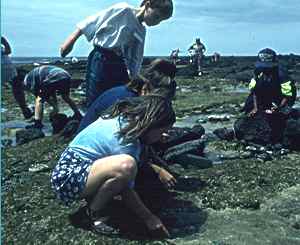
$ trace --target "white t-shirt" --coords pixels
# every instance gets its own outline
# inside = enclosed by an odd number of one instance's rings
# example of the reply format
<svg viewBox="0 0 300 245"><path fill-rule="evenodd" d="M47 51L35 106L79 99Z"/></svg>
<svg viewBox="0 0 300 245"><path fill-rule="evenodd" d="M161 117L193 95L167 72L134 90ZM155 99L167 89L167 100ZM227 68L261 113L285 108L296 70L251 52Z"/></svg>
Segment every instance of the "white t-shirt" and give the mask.
<svg viewBox="0 0 300 245"><path fill-rule="evenodd" d="M117 53L122 53L123 56L131 77L135 77L138 73L141 67L143 58L146 29L144 25L139 22L135 15L137 11L136 9L126 3L119 3L94 15L90 16L76 25L86 37L88 41L92 41L95 46L114 50Z"/></svg>

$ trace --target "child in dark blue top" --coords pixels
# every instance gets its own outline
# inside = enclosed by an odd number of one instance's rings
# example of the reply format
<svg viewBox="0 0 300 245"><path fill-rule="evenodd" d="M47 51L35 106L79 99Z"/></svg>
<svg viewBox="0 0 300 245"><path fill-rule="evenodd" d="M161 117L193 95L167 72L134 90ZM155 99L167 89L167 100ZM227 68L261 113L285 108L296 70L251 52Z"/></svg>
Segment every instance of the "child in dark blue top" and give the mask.
<svg viewBox="0 0 300 245"><path fill-rule="evenodd" d="M97 98L89 108L85 115L81 121L77 132L80 132L90 124L97 120L102 113L119 100L129 97L135 97L140 95L144 95L151 92L154 89L160 88L164 88L168 90L170 97L174 97L176 86L174 79L176 71L176 66L170 62L166 60L161 59L157 59L152 61L148 68L144 71L143 77L139 77L131 80L127 85L119 86L106 91Z"/></svg>

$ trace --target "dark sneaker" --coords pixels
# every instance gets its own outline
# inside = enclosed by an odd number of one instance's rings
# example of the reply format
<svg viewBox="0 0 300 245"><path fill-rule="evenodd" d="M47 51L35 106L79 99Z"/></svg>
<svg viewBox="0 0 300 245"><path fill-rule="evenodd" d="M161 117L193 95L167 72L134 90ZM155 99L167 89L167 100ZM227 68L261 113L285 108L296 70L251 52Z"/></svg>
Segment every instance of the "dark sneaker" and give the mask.
<svg viewBox="0 0 300 245"><path fill-rule="evenodd" d="M104 223L110 218L108 217L98 217L99 214L96 213L92 215L91 216L89 208L86 206L84 206L80 208L75 212L69 215L69 220L72 225L76 228L80 228L85 230L89 230L97 234L108 235L112 235L119 234L117 230L111 227Z"/></svg>
<svg viewBox="0 0 300 245"><path fill-rule="evenodd" d="M110 226L105 223L109 218L110 217L100 217L93 221L92 220L91 229L92 231L97 234L108 235L115 235L119 233L118 230L117 230Z"/></svg>
<svg viewBox="0 0 300 245"><path fill-rule="evenodd" d="M30 119L34 114L28 107L24 109L23 114L25 119Z"/></svg>

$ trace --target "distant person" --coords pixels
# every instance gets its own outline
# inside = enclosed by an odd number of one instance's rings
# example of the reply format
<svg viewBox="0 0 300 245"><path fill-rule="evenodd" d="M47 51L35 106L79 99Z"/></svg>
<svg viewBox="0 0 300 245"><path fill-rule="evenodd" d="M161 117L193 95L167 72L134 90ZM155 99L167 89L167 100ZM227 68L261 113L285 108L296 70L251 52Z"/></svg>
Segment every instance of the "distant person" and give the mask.
<svg viewBox="0 0 300 245"><path fill-rule="evenodd" d="M179 53L180 51L178 47L177 49L173 50L172 51L170 55L170 59L175 66L177 62L179 57Z"/></svg>
<svg viewBox="0 0 300 245"><path fill-rule="evenodd" d="M221 56L218 52L214 52L211 58L212 63L218 63L220 60Z"/></svg>
<svg viewBox="0 0 300 245"><path fill-rule="evenodd" d="M195 70L197 70L199 76L201 76L203 72L203 70L202 72L203 66L204 54L206 50L206 48L202 42L201 42L200 38L197 38L194 44L193 43L189 49L188 48L189 53L191 53L192 62L194 66Z"/></svg>
<svg viewBox="0 0 300 245"><path fill-rule="evenodd" d="M57 164L52 173L51 180L52 186L57 196L64 204L68 205L74 202L83 199L87 199L87 205L77 211L83 214L77 221L75 214L70 215L70 220L73 225L79 227L86 227L96 231L105 228L103 221L99 216L99 212L105 215L104 208L114 196L121 195L124 204L143 221L151 233L161 232L165 237L169 236L169 232L158 217L156 216L148 209L135 191L135 178L140 164L140 160L143 156L141 153L144 146L150 145L160 140L162 134L170 128L175 121L175 114L172 108L170 101L160 96L152 95L125 99L118 102L107 115L101 117L78 134L62 154Z"/></svg>
<svg viewBox="0 0 300 245"><path fill-rule="evenodd" d="M172 0L143 0L139 8L135 8L125 3L116 4L107 9L103 10L95 15L88 17L77 25L77 29L69 36L61 47L61 56L64 57L71 52L74 44L81 35L85 35L88 41L93 43L94 47L88 58L87 72L86 77L86 86L87 106L90 106L95 99L106 90L113 87L126 84L131 78L135 78L141 69L143 58L146 30L144 24L148 26L154 26L171 17L173 12L173 5Z"/></svg>
<svg viewBox="0 0 300 245"><path fill-rule="evenodd" d="M112 88L106 91L97 98L88 109L81 121L77 132L79 132L98 119L102 113L119 100L130 97L136 97L141 95L145 95L152 92L156 89L166 90L166 96L170 98L174 97L176 89L176 83L174 79L176 71L176 67L168 61L161 59L155 59L149 66L145 71L142 76L131 80L127 85L123 85ZM156 91L157 94L160 91ZM160 93L164 93L161 90Z"/></svg>
<svg viewBox="0 0 300 245"><path fill-rule="evenodd" d="M24 73L20 75L18 79L23 80L17 84L19 84L19 90L25 90L31 92L35 97L35 102L34 123L26 128L37 128L41 129L43 126L42 122L43 116L43 106L44 102L48 102L53 108L52 115L58 113L59 111L57 100L56 93L59 93L64 101L70 106L74 113L73 117L79 120L83 117L81 114L73 100L69 97L70 91L71 76L68 72L61 68L55 66L49 65L45 65L43 66L37 67L32 70L28 74Z"/></svg>
<svg viewBox="0 0 300 245"><path fill-rule="evenodd" d="M1 37L1 81L3 84L6 83L11 83L13 79L13 78L17 76L17 73L16 68L12 62L10 56L12 52L11 46L9 44L6 38L2 36Z"/></svg>

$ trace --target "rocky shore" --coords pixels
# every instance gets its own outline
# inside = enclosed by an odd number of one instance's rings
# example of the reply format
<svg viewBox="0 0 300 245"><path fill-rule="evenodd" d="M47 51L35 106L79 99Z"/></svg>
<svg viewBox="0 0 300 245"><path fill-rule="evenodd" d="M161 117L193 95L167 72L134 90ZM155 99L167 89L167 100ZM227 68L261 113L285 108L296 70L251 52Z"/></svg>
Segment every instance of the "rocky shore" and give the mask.
<svg viewBox="0 0 300 245"><path fill-rule="evenodd" d="M148 235L142 223L137 219L116 200L111 203L106 211L110 218L108 223L116 232L101 235L72 227L68 222L68 214L78 208L80 204L67 208L58 203L50 187L50 174L60 155L71 139L51 132L51 127L40 137L25 143L17 144L16 135L26 125L14 100L9 86L2 84L2 146L1 150L2 190L2 244L9 244L193 244L236 245L245 244L250 245L258 244L286 245L300 244L300 151L291 147L255 144L244 140L222 138L216 129L231 129L236 121L241 115L240 110L247 95L247 83L252 75L254 57L225 57L217 64L206 63L203 77L193 77L189 68L184 62L178 65L179 72L176 80L178 84L176 99L174 103L177 118L176 127L194 128L201 137L189 138L194 144L173 149L170 144L163 157L170 163L169 169L177 177L178 183L175 188L168 190L161 185L155 176L147 173L147 169L142 170L144 178L138 182L137 189L146 203L163 221L171 233L171 238L163 240L154 239ZM280 58L296 81L300 81L300 56L281 56ZM75 78L84 78L85 66L84 62L75 65L56 63L71 72ZM72 90L72 96L79 105L84 105L83 89L84 83L78 88ZM22 65L29 71L33 65ZM300 108L299 96L295 106ZM45 118L47 122L49 113L46 109ZM63 110L66 105L62 105L61 111L68 114ZM28 96L28 101L33 101L32 97Z"/></svg>

